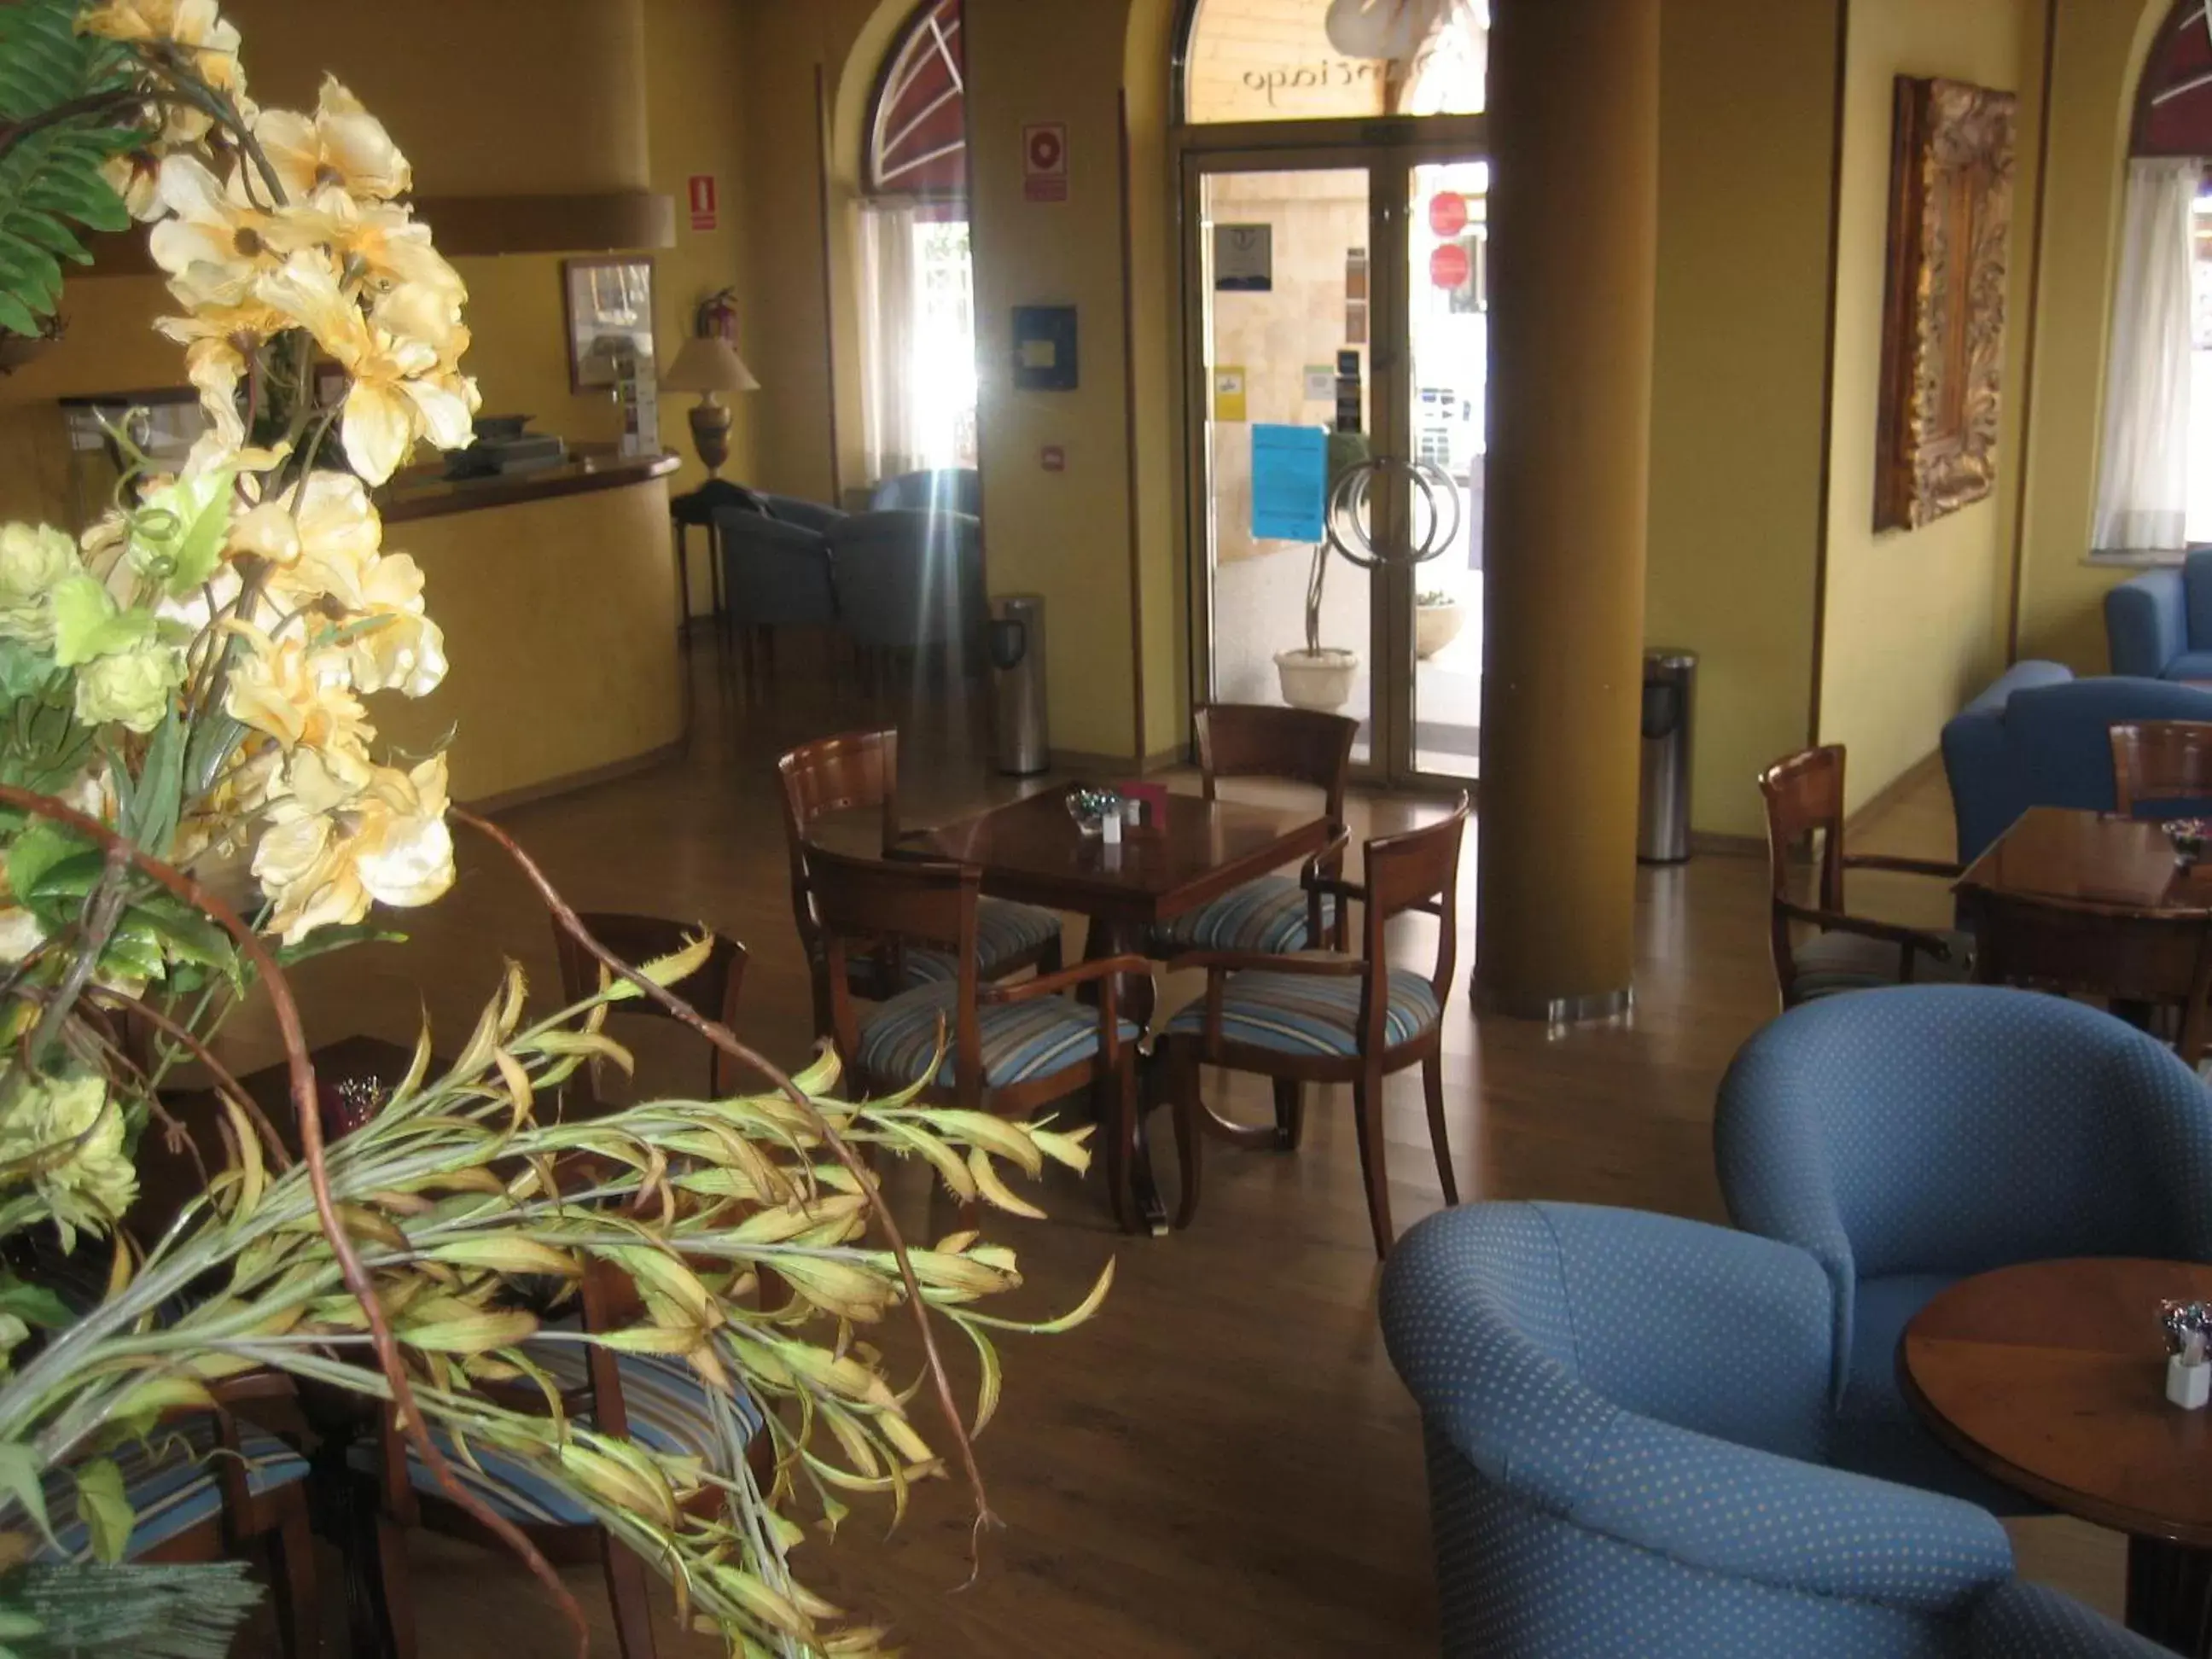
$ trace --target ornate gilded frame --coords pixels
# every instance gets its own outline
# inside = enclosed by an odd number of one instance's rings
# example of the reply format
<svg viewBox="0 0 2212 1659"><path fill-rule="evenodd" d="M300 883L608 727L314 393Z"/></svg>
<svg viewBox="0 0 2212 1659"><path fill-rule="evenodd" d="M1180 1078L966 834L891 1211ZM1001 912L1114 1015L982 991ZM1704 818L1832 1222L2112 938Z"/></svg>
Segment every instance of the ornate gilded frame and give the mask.
<svg viewBox="0 0 2212 1659"><path fill-rule="evenodd" d="M1990 495L1995 480L2005 324L2016 108L2014 95L1954 81L1899 76L1896 82L1887 274L1878 419L1875 528L1879 531L1918 528Z"/></svg>

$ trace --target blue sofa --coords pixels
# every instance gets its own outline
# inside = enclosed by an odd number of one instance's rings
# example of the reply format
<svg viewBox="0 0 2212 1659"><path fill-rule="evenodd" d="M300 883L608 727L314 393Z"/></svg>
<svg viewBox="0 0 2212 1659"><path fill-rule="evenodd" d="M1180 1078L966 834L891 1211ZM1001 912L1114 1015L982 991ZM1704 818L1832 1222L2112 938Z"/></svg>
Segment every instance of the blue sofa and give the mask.
<svg viewBox="0 0 2212 1659"><path fill-rule="evenodd" d="M2175 680L2212 679L2212 552L2191 552L2181 567L2154 569L2109 590L2104 604L2112 669L2115 674Z"/></svg>
<svg viewBox="0 0 2212 1659"><path fill-rule="evenodd" d="M1896 1375L1897 1343L1913 1314L1957 1279L2012 1263L2061 1257L2121 1255L2212 1261L2212 1093L2161 1043L2102 1012L2054 996L1992 987L1929 986L1873 990L1797 1007L1765 1027L1740 1051L1720 1087L1714 1129L1718 1176L1729 1213L1739 1227L1807 1250L1833 1286L1836 1423L1830 1454L1838 1465L2014 1510L2026 1506L1934 1442L1904 1400Z"/></svg>
<svg viewBox="0 0 2212 1659"><path fill-rule="evenodd" d="M1978 1659L2052 1659L2063 1655L2148 1659L2163 1651L2065 1597L2019 1583L2005 1532L1990 1512L1954 1499L1826 1467L1832 1315L1831 1282L1814 1257L1792 1246L1670 1217L1569 1205L1487 1203L1443 1212L1411 1229L1389 1259L1382 1291L1382 1319L1390 1356L1423 1413L1445 1654L1486 1659L1734 1659L1976 1656Z"/></svg>
<svg viewBox="0 0 2212 1659"><path fill-rule="evenodd" d="M1955 814L1958 859L1964 864L1978 856L2032 805L2112 811L2115 804L2108 728L2114 722L2138 720L2212 720L2212 691L2157 679L2122 675L2076 678L2063 665L2026 660L2008 671L1943 727L1941 749Z"/></svg>

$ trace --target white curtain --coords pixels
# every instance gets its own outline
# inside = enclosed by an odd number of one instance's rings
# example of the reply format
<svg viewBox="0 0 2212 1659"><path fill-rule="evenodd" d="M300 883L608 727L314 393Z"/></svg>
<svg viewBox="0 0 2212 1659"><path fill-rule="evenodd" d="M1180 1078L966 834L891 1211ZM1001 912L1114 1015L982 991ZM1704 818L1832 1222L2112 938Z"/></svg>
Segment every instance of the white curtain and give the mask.
<svg viewBox="0 0 2212 1659"><path fill-rule="evenodd" d="M909 205L871 204L862 210L860 230L863 386L863 441L869 478L878 480L921 468L926 444L916 396L915 352L920 296L915 268L916 210Z"/></svg>
<svg viewBox="0 0 2212 1659"><path fill-rule="evenodd" d="M2108 374L2100 480L2094 526L2093 545L2101 550L2177 550L2186 547L2192 362L2192 209L2203 165L2191 158L2134 161L2128 177Z"/></svg>

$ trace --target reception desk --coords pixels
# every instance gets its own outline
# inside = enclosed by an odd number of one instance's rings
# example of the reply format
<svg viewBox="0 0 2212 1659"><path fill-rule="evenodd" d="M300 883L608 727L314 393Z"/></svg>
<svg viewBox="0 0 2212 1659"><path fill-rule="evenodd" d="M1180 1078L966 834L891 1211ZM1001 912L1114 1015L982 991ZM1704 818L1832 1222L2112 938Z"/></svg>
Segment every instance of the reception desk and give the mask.
<svg viewBox="0 0 2212 1659"><path fill-rule="evenodd" d="M411 554L424 572L427 612L443 629L450 669L440 689L418 702L386 694L371 699L371 715L393 750L426 753L447 738L453 797L472 805L507 805L650 765L680 743L684 717L666 478L678 466L674 455L629 459L603 453L578 454L559 467L519 476L458 481L404 475L380 495L387 550Z"/></svg>

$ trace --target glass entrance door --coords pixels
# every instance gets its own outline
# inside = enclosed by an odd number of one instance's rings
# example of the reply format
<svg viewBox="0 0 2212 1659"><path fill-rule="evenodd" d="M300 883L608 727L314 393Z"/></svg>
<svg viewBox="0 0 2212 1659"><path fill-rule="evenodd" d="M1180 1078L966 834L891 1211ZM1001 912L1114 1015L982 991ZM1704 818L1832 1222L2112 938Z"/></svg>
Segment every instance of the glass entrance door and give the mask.
<svg viewBox="0 0 2212 1659"><path fill-rule="evenodd" d="M1483 210L1488 170L1474 157L1411 158L1399 148L1199 154L1187 157L1191 339L1193 547L1203 569L1202 603L1194 607L1200 692L1208 701L1288 703L1334 709L1360 722L1354 765L1370 781L1474 777L1478 750L1482 655L1480 523L1486 363ZM1373 556L1358 563L1328 550L1330 528L1341 545Z"/></svg>

